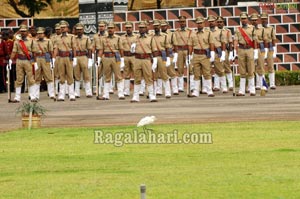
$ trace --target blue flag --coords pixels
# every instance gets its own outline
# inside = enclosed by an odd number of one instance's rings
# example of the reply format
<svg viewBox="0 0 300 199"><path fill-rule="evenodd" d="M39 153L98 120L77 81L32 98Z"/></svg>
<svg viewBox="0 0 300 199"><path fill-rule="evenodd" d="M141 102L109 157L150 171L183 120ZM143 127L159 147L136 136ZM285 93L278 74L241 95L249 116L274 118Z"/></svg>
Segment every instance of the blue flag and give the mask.
<svg viewBox="0 0 300 199"><path fill-rule="evenodd" d="M264 77L262 78L263 84L263 86L267 88L265 89L268 89L268 85Z"/></svg>

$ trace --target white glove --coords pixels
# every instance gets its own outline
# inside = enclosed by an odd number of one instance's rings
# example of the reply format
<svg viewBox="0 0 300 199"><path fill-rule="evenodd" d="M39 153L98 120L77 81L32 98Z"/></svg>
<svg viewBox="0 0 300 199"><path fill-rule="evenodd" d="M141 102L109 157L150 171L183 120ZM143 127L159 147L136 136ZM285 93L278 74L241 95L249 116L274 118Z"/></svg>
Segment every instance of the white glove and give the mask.
<svg viewBox="0 0 300 199"><path fill-rule="evenodd" d="M221 57L220 58L220 62L224 62L226 58L225 59L226 55L225 51L222 51Z"/></svg>
<svg viewBox="0 0 300 199"><path fill-rule="evenodd" d="M177 62L178 57L178 53L174 53L172 62L175 63Z"/></svg>
<svg viewBox="0 0 300 199"><path fill-rule="evenodd" d="M171 65L171 61L170 57L167 57L166 66L167 67L169 67Z"/></svg>
<svg viewBox="0 0 300 199"><path fill-rule="evenodd" d="M120 60L121 60L120 65L120 70L123 71L125 66L124 58L121 57Z"/></svg>
<svg viewBox="0 0 300 199"><path fill-rule="evenodd" d="M264 48L265 52L264 59L267 59L267 57L269 49L268 48Z"/></svg>
<svg viewBox="0 0 300 199"><path fill-rule="evenodd" d="M277 54L277 47L275 46L273 47L274 51L273 54L273 58L276 58Z"/></svg>
<svg viewBox="0 0 300 199"><path fill-rule="evenodd" d="M190 55L189 54L186 58L186 62L185 67L186 67L190 65L192 56Z"/></svg>
<svg viewBox="0 0 300 199"><path fill-rule="evenodd" d="M158 63L157 57L155 57L153 58L152 71L155 72L156 71L157 65L157 61Z"/></svg>
<svg viewBox="0 0 300 199"><path fill-rule="evenodd" d="M178 69L177 64L175 61L174 65L174 69L177 70Z"/></svg>
<svg viewBox="0 0 300 199"><path fill-rule="evenodd" d="M135 53L136 45L136 43L132 43L131 46L130 52L133 53Z"/></svg>
<svg viewBox="0 0 300 199"><path fill-rule="evenodd" d="M76 67L77 65L77 58L75 56L73 59L73 67Z"/></svg>
<svg viewBox="0 0 300 199"><path fill-rule="evenodd" d="M89 58L88 61L88 69L90 69L92 67L93 63L93 59L91 58Z"/></svg>
<svg viewBox="0 0 300 199"><path fill-rule="evenodd" d="M215 51L210 51L210 57L211 55L210 60L210 62L214 62L215 58Z"/></svg>
<svg viewBox="0 0 300 199"><path fill-rule="evenodd" d="M34 69L35 71L39 69L37 68L39 68L37 63L35 61L34 65Z"/></svg>
<svg viewBox="0 0 300 199"><path fill-rule="evenodd" d="M254 60L257 60L258 58L258 49L254 49Z"/></svg>
<svg viewBox="0 0 300 199"><path fill-rule="evenodd" d="M9 64L7 66L7 71L10 70L11 70L12 62L11 58L10 60L9 58Z"/></svg>
<svg viewBox="0 0 300 199"><path fill-rule="evenodd" d="M101 57L97 57L97 62L96 66L99 67L101 63Z"/></svg>
<svg viewBox="0 0 300 199"><path fill-rule="evenodd" d="M52 58L52 63L55 68L54 64L55 66L55 63L56 59L54 58Z"/></svg>
<svg viewBox="0 0 300 199"><path fill-rule="evenodd" d="M52 69L53 71L54 67L54 66L50 60L50 69Z"/></svg>
<svg viewBox="0 0 300 199"><path fill-rule="evenodd" d="M229 53L228 60L233 60L233 51L230 51Z"/></svg>

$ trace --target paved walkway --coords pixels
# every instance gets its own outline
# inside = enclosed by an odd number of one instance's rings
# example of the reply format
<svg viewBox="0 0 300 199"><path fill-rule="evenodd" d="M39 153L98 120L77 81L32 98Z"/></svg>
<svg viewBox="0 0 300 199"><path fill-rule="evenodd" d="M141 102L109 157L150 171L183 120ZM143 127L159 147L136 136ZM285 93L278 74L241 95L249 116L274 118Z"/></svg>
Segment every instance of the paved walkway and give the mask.
<svg viewBox="0 0 300 199"><path fill-rule="evenodd" d="M188 98L183 94L167 99L163 97L158 97L158 103L150 103L145 97L141 97L141 102L132 104L129 97L122 101L118 100L116 94L111 96L111 100L107 101L98 101L93 98L89 98L82 97L74 102L67 101L63 102L55 102L47 98L46 92L42 92L40 103L49 110L42 122L42 127L71 127L115 125L125 125L129 124L134 125L143 117L147 115L154 115L158 118L156 123L193 123L216 122L243 121L282 120L300 120L300 86L288 86L284 87L279 87L274 91L269 91L265 97L258 96L252 97L248 95L244 97L233 97L231 92L227 94L215 93L217 97L209 98L205 95L202 95L198 98ZM20 104L15 104L7 103L7 94L0 94L0 131L4 131L21 127L21 117L15 115L15 110ZM22 94L22 100L27 100L27 94Z"/></svg>

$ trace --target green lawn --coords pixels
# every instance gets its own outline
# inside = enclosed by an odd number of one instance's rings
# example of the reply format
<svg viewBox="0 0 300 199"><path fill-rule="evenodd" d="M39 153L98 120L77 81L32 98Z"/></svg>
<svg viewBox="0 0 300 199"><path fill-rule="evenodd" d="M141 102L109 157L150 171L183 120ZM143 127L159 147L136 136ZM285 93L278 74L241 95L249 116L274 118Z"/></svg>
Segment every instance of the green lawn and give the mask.
<svg viewBox="0 0 300 199"><path fill-rule="evenodd" d="M300 123L291 121L281 122L221 123L197 124L156 125L150 126L157 132L169 132L176 128L180 133L187 132L211 132L213 136L213 144L135 144L118 147L111 145L94 144L94 128L83 128L20 130L0 134L0 199L7 199L133 199L140 199L139 188L140 184L145 183L147 187L147 199L180 199L225 198L236 199L247 198L251 199L258 198L269 199L300 198ZM118 132L123 131L130 132L137 127L130 126L98 128L104 131Z"/></svg>

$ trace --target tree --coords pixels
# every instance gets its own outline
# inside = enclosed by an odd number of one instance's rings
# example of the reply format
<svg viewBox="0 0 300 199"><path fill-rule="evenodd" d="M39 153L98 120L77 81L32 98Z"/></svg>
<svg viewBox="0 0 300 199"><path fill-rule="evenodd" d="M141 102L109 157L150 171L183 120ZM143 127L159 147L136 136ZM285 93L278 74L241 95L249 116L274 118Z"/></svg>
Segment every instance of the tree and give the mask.
<svg viewBox="0 0 300 199"><path fill-rule="evenodd" d="M37 12L38 14L43 10L44 10L47 6L52 4L52 0L7 0L8 4L13 7L13 8L17 14L18 14L22 17L33 17ZM28 14L27 14L19 8L22 6L23 6L27 8L28 10ZM63 0L57 0L57 2L61 2Z"/></svg>

